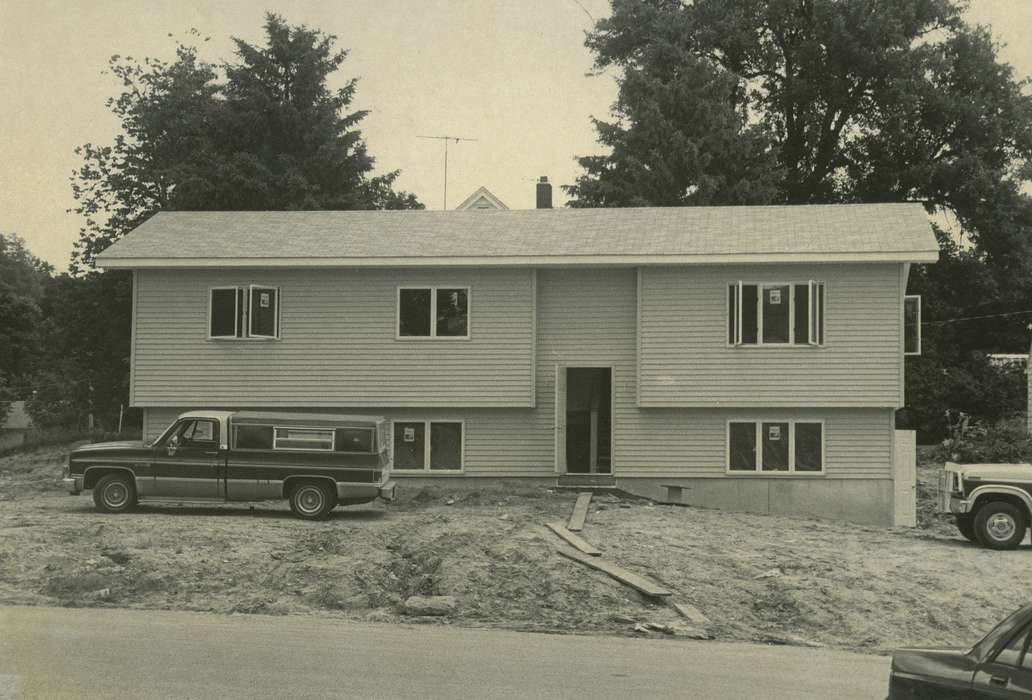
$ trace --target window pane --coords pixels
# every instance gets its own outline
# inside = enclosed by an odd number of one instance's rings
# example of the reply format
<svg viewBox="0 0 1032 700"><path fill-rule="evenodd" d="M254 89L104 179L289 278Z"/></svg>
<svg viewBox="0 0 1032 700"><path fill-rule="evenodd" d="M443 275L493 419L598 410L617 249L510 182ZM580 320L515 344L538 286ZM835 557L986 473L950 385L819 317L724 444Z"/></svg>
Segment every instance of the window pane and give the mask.
<svg viewBox="0 0 1032 700"><path fill-rule="evenodd" d="M468 291L464 289L442 289L437 289L436 312L436 336L468 336Z"/></svg>
<svg viewBox="0 0 1032 700"><path fill-rule="evenodd" d="M431 319L430 307L431 293L430 289L401 289L400 293L399 326L399 336L430 336L431 327L430 323Z"/></svg>
<svg viewBox="0 0 1032 700"><path fill-rule="evenodd" d="M822 425L818 423L795 423L795 467L797 471L821 471L823 466L822 461Z"/></svg>
<svg viewBox="0 0 1032 700"><path fill-rule="evenodd" d="M907 354L920 354L920 297L912 296L904 298L904 352Z"/></svg>
<svg viewBox="0 0 1032 700"><path fill-rule="evenodd" d="M756 424L751 422L746 423L734 422L729 425L730 455L729 466L730 470L743 470L756 471L756 437L755 432Z"/></svg>
<svg viewBox="0 0 1032 700"><path fill-rule="evenodd" d="M762 301L763 343L789 343L790 297L790 285L764 285L763 290Z"/></svg>
<svg viewBox="0 0 1032 700"><path fill-rule="evenodd" d="M210 337L237 337L237 312L236 308L237 290L233 289L211 289L211 304Z"/></svg>
<svg viewBox="0 0 1032 700"><path fill-rule="evenodd" d="M277 307L277 290L273 288L260 288L256 287L251 289L250 312L250 335L256 337L276 337Z"/></svg>
<svg viewBox="0 0 1032 700"><path fill-rule="evenodd" d="M333 431L329 429L282 428L275 428L275 449L297 449L329 451L333 449Z"/></svg>
<svg viewBox="0 0 1032 700"><path fill-rule="evenodd" d="M758 287L755 285L743 285L742 292L742 337L741 342L744 344L756 344L758 336L758 318L757 314L758 302Z"/></svg>
<svg viewBox="0 0 1032 700"><path fill-rule="evenodd" d="M1021 657L1029 631L1027 627L1013 637L1013 639L997 654L995 661L996 663L1008 665L1009 666L1018 667L1021 662Z"/></svg>
<svg viewBox="0 0 1032 700"><path fill-rule="evenodd" d="M430 469L461 469L462 424L455 422L432 422L431 427L431 452Z"/></svg>
<svg viewBox="0 0 1032 700"><path fill-rule="evenodd" d="M800 345L806 345L809 341L809 327L808 323L810 318L808 294L809 290L809 284L798 284L794 286L794 302L795 306L794 327L794 343Z"/></svg>
<svg viewBox="0 0 1032 700"><path fill-rule="evenodd" d="M789 423L762 423L761 436L763 443L763 457L762 470L767 471L788 471L789 443Z"/></svg>
<svg viewBox="0 0 1032 700"><path fill-rule="evenodd" d="M410 422L406 423L396 422L394 426L394 469L423 469L425 465L424 461L425 431L424 422Z"/></svg>
<svg viewBox="0 0 1032 700"><path fill-rule="evenodd" d="M335 451L343 452L362 453L371 453L373 450L373 434L372 430L355 428L344 428L336 430L336 434Z"/></svg>
<svg viewBox="0 0 1032 700"><path fill-rule="evenodd" d="M728 287L728 344L736 344L737 301L737 284L730 284Z"/></svg>
<svg viewBox="0 0 1032 700"><path fill-rule="evenodd" d="M235 447L238 449L272 449L273 445L273 428L270 426L248 426L243 425L235 427Z"/></svg>

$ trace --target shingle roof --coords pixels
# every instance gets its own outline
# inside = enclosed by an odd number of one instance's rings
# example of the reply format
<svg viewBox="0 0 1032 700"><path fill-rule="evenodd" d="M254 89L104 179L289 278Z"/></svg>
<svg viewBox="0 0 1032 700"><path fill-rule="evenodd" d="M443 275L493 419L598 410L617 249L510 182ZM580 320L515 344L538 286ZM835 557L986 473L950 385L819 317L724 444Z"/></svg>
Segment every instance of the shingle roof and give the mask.
<svg viewBox="0 0 1032 700"><path fill-rule="evenodd" d="M934 262L939 249L923 207L916 203L881 204L478 211L160 212L102 253L97 262L106 268L239 266L280 266L633 264L869 260L909 262Z"/></svg>

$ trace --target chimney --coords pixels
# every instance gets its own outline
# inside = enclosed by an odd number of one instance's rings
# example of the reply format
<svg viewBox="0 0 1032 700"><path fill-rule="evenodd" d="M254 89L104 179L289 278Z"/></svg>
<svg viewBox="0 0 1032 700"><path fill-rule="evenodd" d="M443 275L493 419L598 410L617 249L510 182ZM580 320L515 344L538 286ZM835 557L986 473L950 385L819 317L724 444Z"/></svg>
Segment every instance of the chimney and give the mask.
<svg viewBox="0 0 1032 700"><path fill-rule="evenodd" d="M547 176L541 176L536 186L536 209L548 209L552 208L552 187L548 180Z"/></svg>

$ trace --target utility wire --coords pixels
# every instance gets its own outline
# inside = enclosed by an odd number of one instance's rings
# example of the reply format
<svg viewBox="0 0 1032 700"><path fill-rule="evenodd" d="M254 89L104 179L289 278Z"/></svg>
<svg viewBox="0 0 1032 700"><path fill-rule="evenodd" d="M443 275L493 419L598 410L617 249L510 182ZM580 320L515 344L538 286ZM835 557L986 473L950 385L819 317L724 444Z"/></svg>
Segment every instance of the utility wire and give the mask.
<svg viewBox="0 0 1032 700"><path fill-rule="evenodd" d="M938 325L973 320L1005 317L1026 314L1032 314L1032 310L1026 310L1022 311L1018 311L1002 313L975 316L961 317L932 321L923 321L921 325Z"/></svg>

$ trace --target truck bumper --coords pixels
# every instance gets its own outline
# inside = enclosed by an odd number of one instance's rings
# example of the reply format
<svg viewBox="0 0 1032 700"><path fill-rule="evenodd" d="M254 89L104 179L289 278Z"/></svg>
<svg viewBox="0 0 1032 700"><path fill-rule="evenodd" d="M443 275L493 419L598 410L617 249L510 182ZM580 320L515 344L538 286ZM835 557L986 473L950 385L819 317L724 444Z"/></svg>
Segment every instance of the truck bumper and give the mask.
<svg viewBox="0 0 1032 700"><path fill-rule="evenodd" d="M344 504L353 503L371 502L379 498L389 502L394 500L397 488L396 482L392 480L380 484L374 483L350 483L338 482L337 487L339 501Z"/></svg>
<svg viewBox="0 0 1032 700"><path fill-rule="evenodd" d="M75 495L79 494L83 489L83 477L66 477L61 480L62 485L68 490L70 494Z"/></svg>

